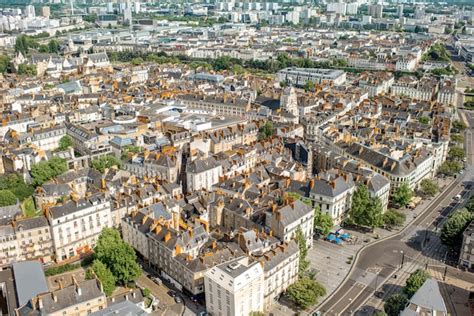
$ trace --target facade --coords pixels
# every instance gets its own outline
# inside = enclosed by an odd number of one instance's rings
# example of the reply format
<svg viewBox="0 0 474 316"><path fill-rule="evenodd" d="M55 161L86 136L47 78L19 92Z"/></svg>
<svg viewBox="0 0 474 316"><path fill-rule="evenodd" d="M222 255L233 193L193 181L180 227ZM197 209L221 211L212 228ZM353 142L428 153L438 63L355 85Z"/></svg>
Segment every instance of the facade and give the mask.
<svg viewBox="0 0 474 316"><path fill-rule="evenodd" d="M187 187L187 191L192 192L204 189L210 191L213 185L217 184L219 180L222 175L222 166L212 157L201 159L200 158L196 159L188 164L186 168Z"/></svg>
<svg viewBox="0 0 474 316"><path fill-rule="evenodd" d="M39 217L27 218L18 220L14 222L14 227L17 239L19 250L18 252L19 260L38 260L43 263L50 263L54 258L53 240L52 240L50 228L48 221L43 215Z"/></svg>
<svg viewBox="0 0 474 316"><path fill-rule="evenodd" d="M328 69L310 68L300 68L293 67L280 70L277 74L278 81L283 82L287 82L294 85L299 86L303 86L309 81L310 81L316 84L325 84L341 85L345 83L346 79L346 72L339 70Z"/></svg>
<svg viewBox="0 0 474 316"><path fill-rule="evenodd" d="M52 207L48 210L47 215L51 230L57 261L62 261L91 251L95 244L103 228L112 227L111 213L110 208L110 201L101 194L97 194L87 198L79 199L76 201L71 201L59 206Z"/></svg>
<svg viewBox="0 0 474 316"><path fill-rule="evenodd" d="M252 312L264 312L264 293L265 289L264 274L263 268L259 262L251 262L248 257L242 257L216 266L210 269L205 275L205 283L206 309L210 314L218 316L227 316L248 315Z"/></svg>

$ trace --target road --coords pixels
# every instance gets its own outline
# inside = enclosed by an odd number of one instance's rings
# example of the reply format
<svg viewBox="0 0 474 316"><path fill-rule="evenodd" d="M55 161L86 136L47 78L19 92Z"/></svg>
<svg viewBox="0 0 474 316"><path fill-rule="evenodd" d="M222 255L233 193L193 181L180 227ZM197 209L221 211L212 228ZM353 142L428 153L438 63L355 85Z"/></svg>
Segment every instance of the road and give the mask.
<svg viewBox="0 0 474 316"><path fill-rule="evenodd" d="M430 238L446 219L447 215L459 206L459 202L453 202L453 197L461 193L466 199L471 195L470 189L464 189L462 185L469 185L474 179L474 168L471 164L474 160L474 150L472 145L474 141L474 130L469 128L465 134L465 142L468 161L468 165L463 175L447 186L443 192L437 196L415 220L399 233L385 240L368 246L360 252L353 268L346 279L327 301L316 309L324 315L352 315L370 299L374 297L374 293L380 289L393 275L399 272L402 265L402 259L406 262L424 263L431 264L435 262L441 263L447 256L446 248L440 243L438 238ZM448 270L448 276L468 280L474 284L474 275L467 273L463 273L453 268ZM466 114L467 120L471 119L470 114Z"/></svg>

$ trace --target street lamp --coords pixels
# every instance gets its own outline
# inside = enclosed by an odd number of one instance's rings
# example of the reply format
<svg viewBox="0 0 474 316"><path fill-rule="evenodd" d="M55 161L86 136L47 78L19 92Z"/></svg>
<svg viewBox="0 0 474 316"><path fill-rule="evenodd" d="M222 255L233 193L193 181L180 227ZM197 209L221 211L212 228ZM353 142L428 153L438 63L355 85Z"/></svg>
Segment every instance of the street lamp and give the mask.
<svg viewBox="0 0 474 316"><path fill-rule="evenodd" d="M401 264L401 265L400 269L404 268L403 267L404 262L405 254L403 250L400 251L402 255Z"/></svg>

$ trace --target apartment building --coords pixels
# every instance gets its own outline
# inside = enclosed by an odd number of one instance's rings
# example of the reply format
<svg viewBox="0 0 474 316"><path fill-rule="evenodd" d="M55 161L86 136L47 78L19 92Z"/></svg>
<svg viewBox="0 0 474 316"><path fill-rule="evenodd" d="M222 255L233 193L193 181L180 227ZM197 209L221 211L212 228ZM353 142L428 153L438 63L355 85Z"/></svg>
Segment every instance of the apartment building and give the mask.
<svg viewBox="0 0 474 316"><path fill-rule="evenodd" d="M218 115L223 115L245 117L246 113L250 111L250 101L243 99L239 99L225 95L221 97L212 96L186 95L182 95L177 98L181 103L189 108L194 109L198 109L207 110Z"/></svg>
<svg viewBox="0 0 474 316"><path fill-rule="evenodd" d="M219 179L222 175L222 165L217 162L212 156L208 158L198 158L188 163L186 167L187 188L188 192L193 192L204 189L210 191L213 185L217 184L219 181Z"/></svg>
<svg viewBox="0 0 474 316"><path fill-rule="evenodd" d="M112 227L112 223L110 207L110 202L101 192L87 197L70 201L62 205L51 207L47 212L47 217L51 227L51 231L54 245L54 250L56 255L57 261L62 261L88 252L92 250L102 230L107 227Z"/></svg>
<svg viewBox="0 0 474 316"><path fill-rule="evenodd" d="M387 72L380 72L376 73L363 73L359 79L359 87L363 89L368 91L369 97L376 96L383 93L387 93L394 82L394 78L392 74Z"/></svg>
<svg viewBox="0 0 474 316"><path fill-rule="evenodd" d="M42 216L37 217L16 220L13 225L17 239L18 247L18 260L38 260L44 263L48 263L54 260L54 254L53 241L51 235L50 227L46 217Z"/></svg>
<svg viewBox="0 0 474 316"><path fill-rule="evenodd" d="M264 295L265 291L264 272L260 262L253 262L247 257L242 257L216 266L210 269L205 275L204 279L205 284L206 306L207 311L213 315L220 316L235 316L248 315L252 312L264 312Z"/></svg>
<svg viewBox="0 0 474 316"><path fill-rule="evenodd" d="M4 225L0 227L0 266L5 266L10 264L18 260L20 250L19 247L17 237L13 228L11 225Z"/></svg>

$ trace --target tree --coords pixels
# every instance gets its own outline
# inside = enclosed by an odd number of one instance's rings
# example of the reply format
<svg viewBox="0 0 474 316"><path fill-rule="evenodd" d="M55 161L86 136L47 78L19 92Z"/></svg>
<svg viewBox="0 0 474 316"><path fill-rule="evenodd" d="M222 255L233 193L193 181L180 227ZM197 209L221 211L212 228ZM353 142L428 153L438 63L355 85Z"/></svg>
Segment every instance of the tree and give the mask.
<svg viewBox="0 0 474 316"><path fill-rule="evenodd" d="M104 173L106 168L107 169L115 166L119 168L121 167L121 161L116 158L115 156L111 155L105 155L107 156L102 156L92 161L92 167L102 173Z"/></svg>
<svg viewBox="0 0 474 316"><path fill-rule="evenodd" d="M462 135L458 134L451 134L451 141L452 141L456 143L463 143L464 141L464 137Z"/></svg>
<svg viewBox="0 0 474 316"><path fill-rule="evenodd" d="M36 66L37 65L21 63L23 64L19 64L18 67L17 74L19 75L36 76L37 74L37 70Z"/></svg>
<svg viewBox="0 0 474 316"><path fill-rule="evenodd" d="M138 66L136 65L140 65L144 63L144 60L140 57L135 57L137 58L133 58L131 61L132 64Z"/></svg>
<svg viewBox="0 0 474 316"><path fill-rule="evenodd" d="M387 314L383 311L377 310L371 315L374 316L387 316Z"/></svg>
<svg viewBox="0 0 474 316"><path fill-rule="evenodd" d="M373 230L374 228L382 225L383 221L382 215L383 211L380 199L377 197L371 197L367 189L364 185L359 185L356 190L353 197L352 202L350 213L350 218L354 224L361 226L369 227Z"/></svg>
<svg viewBox="0 0 474 316"><path fill-rule="evenodd" d="M287 290L287 296L297 305L302 309L305 309L311 306L316 304L319 297L324 296L326 292L325 288L317 282L309 278L303 278L289 286Z"/></svg>
<svg viewBox="0 0 474 316"><path fill-rule="evenodd" d="M323 235L327 235L331 230L334 225L331 216L327 213L321 211L319 207L315 209L314 214L314 230L318 232Z"/></svg>
<svg viewBox="0 0 474 316"><path fill-rule="evenodd" d="M474 213L469 212L467 209L462 209L450 215L448 219L442 227L441 232L440 238L443 244L450 246L453 246L460 243L462 239L462 234L465 229L474 218Z"/></svg>
<svg viewBox="0 0 474 316"><path fill-rule="evenodd" d="M314 91L315 87L315 83L313 81L309 80L308 80L304 86L304 88L306 92L313 91Z"/></svg>
<svg viewBox="0 0 474 316"><path fill-rule="evenodd" d="M443 174L447 176L452 176L455 174L459 173L462 169L462 168L461 164L457 161L446 161L439 167L438 172L441 174Z"/></svg>
<svg viewBox="0 0 474 316"><path fill-rule="evenodd" d="M396 226L402 226L404 223L406 219L406 215L405 214L392 209L389 210L383 214L383 220L384 224L391 227Z"/></svg>
<svg viewBox="0 0 474 316"><path fill-rule="evenodd" d="M411 298L430 276L429 273L422 269L417 269L416 271L412 273L406 281L405 287L403 289L404 293L409 297L407 298Z"/></svg>
<svg viewBox="0 0 474 316"><path fill-rule="evenodd" d="M408 302L408 299L403 295L399 294L395 294L388 298L384 305L384 311L386 312L387 316L399 316L400 312L403 311L406 306Z"/></svg>
<svg viewBox="0 0 474 316"><path fill-rule="evenodd" d="M270 121L268 121L260 128L259 133L260 131L259 138L262 139L266 139L270 138L273 134L274 133L273 128L273 123Z"/></svg>
<svg viewBox="0 0 474 316"><path fill-rule="evenodd" d="M51 39L48 44L48 49L49 53L55 53L55 54L59 53L61 49L60 46L59 42L55 39Z"/></svg>
<svg viewBox="0 0 474 316"><path fill-rule="evenodd" d="M68 148L73 146L73 141L71 137L67 135L64 135L59 141L59 150L63 151L64 150L68 149Z"/></svg>
<svg viewBox="0 0 474 316"><path fill-rule="evenodd" d="M456 120L452 123L452 127L458 131L462 131L466 129L467 126L466 125L464 122L457 120Z"/></svg>
<svg viewBox="0 0 474 316"><path fill-rule="evenodd" d="M412 197L412 191L406 183L403 183L402 185L397 188L392 198L394 204L398 206L399 207L404 207L408 205Z"/></svg>
<svg viewBox="0 0 474 316"><path fill-rule="evenodd" d="M305 204L311 207L312 207L312 203L311 199L302 196L298 193L296 192L288 192L286 193L289 199L295 200L299 200Z"/></svg>
<svg viewBox="0 0 474 316"><path fill-rule="evenodd" d="M463 149L459 147L451 147L448 154L448 158L452 160L461 160L465 158L465 154Z"/></svg>
<svg viewBox="0 0 474 316"><path fill-rule="evenodd" d="M299 270L300 274L305 272L309 266L310 262L306 260L308 250L307 249L306 239L300 227L298 227L296 231L295 241L297 242L299 249L300 253L299 266Z"/></svg>
<svg viewBox="0 0 474 316"><path fill-rule="evenodd" d="M104 292L107 296L111 295L115 289L116 280L114 276L104 263L96 259L93 262L91 267L87 270L86 275L87 278L90 279L96 276L102 284Z"/></svg>
<svg viewBox="0 0 474 316"><path fill-rule="evenodd" d="M17 203L17 198L11 191L7 190L0 190L0 207L14 205Z"/></svg>
<svg viewBox="0 0 474 316"><path fill-rule="evenodd" d="M58 157L53 157L47 161L42 161L32 166L30 173L33 179L32 183L34 186L38 186L51 179L67 171L68 167L66 160Z"/></svg>
<svg viewBox="0 0 474 316"><path fill-rule="evenodd" d="M4 55L0 55L0 73L6 73L10 68L11 63L10 65L11 60L8 56Z"/></svg>
<svg viewBox="0 0 474 316"><path fill-rule="evenodd" d="M421 123L424 124L428 124L430 120L429 117L423 116L422 116L417 120Z"/></svg>
<svg viewBox="0 0 474 316"><path fill-rule="evenodd" d="M122 240L118 231L111 228L106 228L102 230L95 248L95 258L99 260L106 265L108 269L112 272L118 283L125 285L129 282L135 280L140 276L141 272L140 266L136 262L137 260L135 252L133 248Z"/></svg>
<svg viewBox="0 0 474 316"><path fill-rule="evenodd" d="M426 196L434 196L439 190L439 188L436 182L430 179L423 179L420 183L420 191Z"/></svg>
<svg viewBox="0 0 474 316"><path fill-rule="evenodd" d="M0 177L0 190L8 190L14 194L20 201L22 201L29 197L34 193L34 189L32 186L25 183L23 177L15 173L5 175Z"/></svg>

